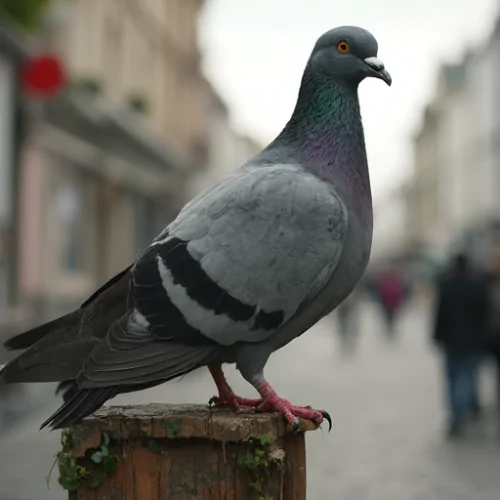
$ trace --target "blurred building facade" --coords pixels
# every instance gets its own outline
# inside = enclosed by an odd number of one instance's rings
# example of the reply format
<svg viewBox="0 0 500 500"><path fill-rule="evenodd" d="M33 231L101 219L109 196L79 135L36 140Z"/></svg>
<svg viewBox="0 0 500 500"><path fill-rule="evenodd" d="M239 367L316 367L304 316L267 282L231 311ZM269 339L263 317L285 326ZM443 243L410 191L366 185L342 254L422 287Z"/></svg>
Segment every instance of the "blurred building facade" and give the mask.
<svg viewBox="0 0 500 500"><path fill-rule="evenodd" d="M210 88L210 99L209 116L210 128L208 136L208 158L206 168L192 176L189 185L189 196L192 196L238 168L263 149L262 145L250 137L237 131L232 125L229 111L226 105L215 89Z"/></svg>
<svg viewBox="0 0 500 500"><path fill-rule="evenodd" d="M445 64L440 68L436 91L425 110L421 126L414 138L414 184L414 205L413 210L416 215L416 242L423 246L429 254L441 258L456 250L467 250L480 261L484 261L492 244L498 239L498 224L500 219L500 95L498 88L500 77L500 22L484 46L473 53L469 51L459 64Z"/></svg>
<svg viewBox="0 0 500 500"><path fill-rule="evenodd" d="M68 87L54 98L37 100L18 92L25 132L19 140L16 165L10 168L11 178L2 191L0 203L10 203L9 242L9 258L5 260L0 250L0 312L18 330L20 321L30 323L45 320L78 305L98 286L129 264L174 217L190 197L238 167L262 149L251 137L234 131L227 106L201 72L201 57L197 41L198 18L204 5L202 0L55 0L31 35L16 34L19 54L13 85L20 89L21 63L37 53L53 54L61 60L68 76ZM0 131L2 144L14 141L3 127ZM2 264L13 273L2 274ZM3 41L0 36L0 52L3 56ZM0 28L6 17L0 16Z"/></svg>
<svg viewBox="0 0 500 500"><path fill-rule="evenodd" d="M33 321L57 314L77 304L103 282L132 261L161 229L173 219L186 200L190 177L206 168L208 162L211 88L201 71L197 35L197 23L203 0L61 0L55 2L38 30L25 43L31 53L43 51L59 55L69 75L68 90L59 98L41 103L28 103L30 134L22 149L17 200L18 211L17 300L24 312L35 312Z"/></svg>
<svg viewBox="0 0 500 500"><path fill-rule="evenodd" d="M379 266L389 262L411 259L414 253L416 236L415 225L415 213L413 209L414 202L413 198L414 192L412 183L404 183L399 186L382 198L374 203L374 224L373 247L370 262L371 266Z"/></svg>
<svg viewBox="0 0 500 500"><path fill-rule="evenodd" d="M18 225L16 206L16 198L14 194L16 183L16 174L18 170L20 145L22 138L22 131L20 125L22 114L22 109L16 90L19 84L20 70L26 58L26 53L18 42L18 33L13 26L4 23L0 28L0 329L8 326L12 319L10 315L10 306L15 299L14 292L16 288L15 257L17 250L17 237L16 229Z"/></svg>

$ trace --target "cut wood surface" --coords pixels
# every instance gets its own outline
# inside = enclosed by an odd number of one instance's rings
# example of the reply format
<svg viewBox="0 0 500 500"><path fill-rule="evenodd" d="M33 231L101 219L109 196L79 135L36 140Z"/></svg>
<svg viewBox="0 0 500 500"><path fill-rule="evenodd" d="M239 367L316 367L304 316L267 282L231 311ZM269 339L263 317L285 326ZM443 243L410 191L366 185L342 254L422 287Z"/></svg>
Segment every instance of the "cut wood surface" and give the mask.
<svg viewBox="0 0 500 500"><path fill-rule="evenodd" d="M78 488L69 494L70 500L306 500L306 465L304 431L316 429L316 424L301 420L301 431L293 434L280 415L247 411L237 413L229 409L208 407L203 405L173 405L151 404L144 406L104 407L65 434L70 437L68 451L81 472L82 478Z"/></svg>

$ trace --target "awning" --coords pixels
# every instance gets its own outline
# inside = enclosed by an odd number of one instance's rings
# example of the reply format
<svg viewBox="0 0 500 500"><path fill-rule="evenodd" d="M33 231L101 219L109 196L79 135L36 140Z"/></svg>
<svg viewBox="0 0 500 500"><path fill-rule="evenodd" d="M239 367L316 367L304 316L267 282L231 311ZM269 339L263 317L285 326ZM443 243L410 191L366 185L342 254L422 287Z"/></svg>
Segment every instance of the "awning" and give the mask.
<svg viewBox="0 0 500 500"><path fill-rule="evenodd" d="M150 194L168 193L172 195L178 194L183 188L183 181L186 174L185 161L166 149L131 120L128 124L124 118L92 97L82 98L66 95L61 98L42 104L42 120L34 139L38 146L52 151L65 157L70 161L81 164L110 180Z"/></svg>
<svg viewBox="0 0 500 500"><path fill-rule="evenodd" d="M180 175L189 169L189 160L166 146L160 138L154 137L152 133L146 129L132 113L125 110L115 109L101 97L72 95L68 93L58 99L45 104L43 115L50 123L69 132L90 140L94 143L112 149L119 149L130 153L134 153L156 164L158 168L173 170L178 170Z"/></svg>

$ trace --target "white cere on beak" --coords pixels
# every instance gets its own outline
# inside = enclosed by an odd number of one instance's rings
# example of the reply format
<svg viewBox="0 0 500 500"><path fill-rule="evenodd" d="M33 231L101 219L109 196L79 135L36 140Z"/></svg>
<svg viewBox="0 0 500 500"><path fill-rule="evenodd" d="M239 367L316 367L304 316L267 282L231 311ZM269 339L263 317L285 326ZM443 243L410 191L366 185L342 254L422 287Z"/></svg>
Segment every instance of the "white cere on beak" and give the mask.
<svg viewBox="0 0 500 500"><path fill-rule="evenodd" d="M374 70L379 71L383 70L385 68L384 64L381 60L376 57L369 57L363 60L369 66L374 69Z"/></svg>

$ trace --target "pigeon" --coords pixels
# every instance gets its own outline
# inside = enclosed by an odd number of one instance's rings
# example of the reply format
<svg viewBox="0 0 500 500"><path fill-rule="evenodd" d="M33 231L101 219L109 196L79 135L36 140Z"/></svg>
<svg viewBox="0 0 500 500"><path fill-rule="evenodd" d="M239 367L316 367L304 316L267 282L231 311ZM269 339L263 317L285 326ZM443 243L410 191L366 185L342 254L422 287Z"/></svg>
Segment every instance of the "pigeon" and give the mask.
<svg viewBox="0 0 500 500"><path fill-rule="evenodd" d="M392 84L391 76L377 57L378 44L373 35L360 27L346 26L331 29L317 40L304 70L296 106L284 129L267 147L234 172L194 197L133 264L109 280L75 311L6 340L5 347L11 350L25 350L0 370L0 383L58 382L64 403L42 426L58 430L78 423L116 395L152 387L207 366L219 392L208 403L237 410L246 407L266 412L278 412L296 430L302 417L319 424L332 420L326 411L295 405L278 395L264 376L264 368L271 354L303 334L344 300L362 277L370 256L373 225L371 190L357 86L368 76ZM255 388L261 397L253 399L238 397L229 386L221 366L234 363L244 379Z"/></svg>

